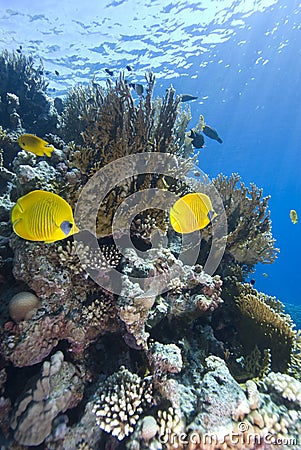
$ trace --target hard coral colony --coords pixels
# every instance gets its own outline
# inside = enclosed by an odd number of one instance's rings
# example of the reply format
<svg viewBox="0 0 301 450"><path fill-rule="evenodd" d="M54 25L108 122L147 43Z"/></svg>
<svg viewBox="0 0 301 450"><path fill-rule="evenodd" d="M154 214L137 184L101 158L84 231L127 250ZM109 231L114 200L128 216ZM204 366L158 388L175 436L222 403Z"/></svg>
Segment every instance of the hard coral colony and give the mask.
<svg viewBox="0 0 301 450"><path fill-rule="evenodd" d="M284 447L293 449L301 433L301 387L300 372L301 338L279 301L258 291L245 280L258 262L272 263L277 255L269 219L268 200L255 185L245 186L236 173L229 177L220 175L209 183L221 198L221 208L211 198L216 217L210 217L201 228L202 235L196 260L192 265L180 257L183 236L170 226L167 213L158 206L139 211L132 216L129 233L135 247L120 249L114 241L112 224L120 206L131 195L156 188L180 198L195 192L207 192L208 181L189 177L189 172L196 169L184 136L190 119L189 109L181 106L181 99L170 86L163 99L153 99L155 78L151 72L146 75L144 93L137 102L122 75L102 89L94 80L87 86L76 86L68 92L63 105L47 96L43 68L22 54L3 52L0 58L1 89L0 118L1 183L0 220L1 320L0 423L2 448L16 450L38 445L45 449L95 449L99 448L216 450L221 449L281 449L279 442L289 443ZM74 242L71 236L48 244L22 238L13 233L10 214L18 200L33 191L45 191L59 196L75 210L82 190L101 169L126 156L152 154L167 155L177 163L177 170L166 175L156 171L127 176L132 167L124 165L124 179L110 190L100 203L93 236L83 229ZM54 148L48 159L20 149L17 140L20 135L37 134ZM223 249L214 277L204 269L214 238ZM213 228L219 229L221 216L227 220L227 235L215 235ZM93 205L87 203L78 224L93 211ZM110 277L115 270L120 276L118 289ZM87 243L93 237L98 243L97 249ZM167 289L159 289L162 281Z"/></svg>

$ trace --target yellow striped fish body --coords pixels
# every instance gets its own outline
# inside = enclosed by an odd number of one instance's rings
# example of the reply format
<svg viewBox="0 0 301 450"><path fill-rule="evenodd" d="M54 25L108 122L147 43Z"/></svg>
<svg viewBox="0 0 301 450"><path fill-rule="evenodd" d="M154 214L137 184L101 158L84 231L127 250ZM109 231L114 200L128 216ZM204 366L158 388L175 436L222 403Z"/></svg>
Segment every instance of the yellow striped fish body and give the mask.
<svg viewBox="0 0 301 450"><path fill-rule="evenodd" d="M190 193L177 200L170 210L170 222L172 227L176 232L184 234L190 233L194 231L203 229L217 216L213 209L210 198L206 194L200 193Z"/></svg>
<svg viewBox="0 0 301 450"><path fill-rule="evenodd" d="M72 210L69 204L62 198L56 194L40 190L35 190L20 198L12 210L11 218L14 232L19 236L24 239L32 241L43 241L47 243L54 242L65 238L79 231L75 225Z"/></svg>
<svg viewBox="0 0 301 450"><path fill-rule="evenodd" d="M18 138L18 142L21 148L25 150L33 153L37 155L38 156L42 156L47 155L49 158L54 150L54 147L46 141L32 134L23 134Z"/></svg>
<svg viewBox="0 0 301 450"><path fill-rule="evenodd" d="M296 211L294 210L290 210L290 218L293 224L297 224L298 220L298 216Z"/></svg>

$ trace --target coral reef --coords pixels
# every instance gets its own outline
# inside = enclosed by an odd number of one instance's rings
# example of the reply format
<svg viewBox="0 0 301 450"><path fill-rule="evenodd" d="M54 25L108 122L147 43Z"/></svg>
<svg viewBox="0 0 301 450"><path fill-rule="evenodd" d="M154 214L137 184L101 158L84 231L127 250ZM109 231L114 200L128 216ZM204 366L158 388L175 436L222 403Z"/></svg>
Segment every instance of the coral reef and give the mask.
<svg viewBox="0 0 301 450"><path fill-rule="evenodd" d="M141 380L139 376L130 372L126 369L123 366L118 372L107 378L101 387L101 390L92 410L95 414L97 423L100 428L111 434L121 440L126 436L133 432L136 423L140 415L148 404L152 404L152 385L149 379Z"/></svg>
<svg viewBox="0 0 301 450"><path fill-rule="evenodd" d="M278 253L271 231L267 197L254 184L247 188L236 174L229 177L221 175L211 182L194 167L195 156L185 144L185 133L190 117L189 107L182 109L174 89L170 87L162 99L153 99L156 77L151 73L146 74L145 95L135 99L123 73L103 89L94 79L88 86L77 86L68 92L65 101L48 99L42 65L21 54L3 52L0 58L0 74L4 81L1 86L0 121L0 258L1 307L0 336L0 439L4 449L19 450L34 446L48 450L100 449L159 450L189 449L193 450L260 449L300 449L301 363L301 338L279 300L256 291L245 279L257 263L272 263ZM85 186L93 197L83 206L88 218L97 216L96 237L87 226L76 236L50 244L24 241L12 233L10 210L19 197L36 188L58 193L75 207ZM198 255L192 265L181 255L182 247L192 244L171 229L160 197L151 188L181 196L189 192L214 189L213 204L218 196L216 222L204 229ZM92 177L101 169L130 154L135 159L118 166L125 179L115 184L95 210L100 186L89 187ZM44 137L56 147L51 157L45 159L19 149L15 138L24 130ZM117 211L122 224L128 212L127 199L138 192L145 209L133 215L128 231L132 246L121 247L114 239L124 238L124 229L113 230L113 220ZM139 165L136 159L154 152L158 158L169 155L166 160L167 176L160 172L133 174ZM207 273L205 264L214 238L218 249L226 247L214 276ZM224 216L229 230L222 229L221 220Z"/></svg>
<svg viewBox="0 0 301 450"><path fill-rule="evenodd" d="M252 183L249 188L241 181L239 174L233 174L229 177L221 174L212 181L222 199L227 218L227 225L228 229L226 249L224 259L227 255L231 255L235 262L242 266L246 273L251 272L254 267L257 263L273 263L280 249L274 248L275 240L271 233L271 221L269 217L268 204L269 196L263 198L263 190L258 188ZM208 241L211 236L210 227L205 232L203 237Z"/></svg>
<svg viewBox="0 0 301 450"><path fill-rule="evenodd" d="M71 91L67 97L64 127L69 132L75 130L74 136L68 134L68 138L74 142L70 147L69 166L80 170L82 180L89 178L102 167L125 156L148 152L180 154L181 131L187 123L187 114L177 115L179 102L179 98L175 98L175 92L173 88L169 88L164 99L155 109L152 99L155 77L150 72L146 77L147 86L145 99L141 98L137 106L134 102L129 86L121 75L114 85L108 84L106 96L97 84L93 83L86 88L79 86ZM124 179L121 185L113 187L99 206L97 218L97 233L98 237L110 235L113 218L117 209L129 194L151 188L162 187L162 176L155 174L140 175ZM151 228L155 227L166 231L165 215L157 211L155 215L152 210L152 220ZM149 227L149 211L144 211L132 227L140 229L140 236L144 235L145 225L141 225L141 221ZM78 191L75 190L69 199L74 205L78 197ZM183 159L183 170L187 172L193 165ZM94 205L86 205L88 217L93 215ZM129 171L127 167L123 167L121 172L125 174ZM79 129L81 138L79 143L78 133ZM181 163L178 169L179 174L181 170ZM160 201L157 208L160 209ZM148 236L146 232L146 241Z"/></svg>
<svg viewBox="0 0 301 450"><path fill-rule="evenodd" d="M76 372L76 368L73 364L65 362L62 352L58 352L51 357L51 362L45 361L42 368L40 378L28 388L17 402L11 418L11 427L13 431L14 437L18 443L25 445L37 445L43 442L46 437L50 434L53 419L61 412L65 412L67 409L75 407L81 399L83 391L83 384Z"/></svg>
<svg viewBox="0 0 301 450"><path fill-rule="evenodd" d="M257 291L248 284L239 284L240 294L235 298L235 302L238 309L238 314L234 323L238 334L238 338L243 347L244 356L248 356L245 360L244 365L245 373L244 377L255 377L266 372L264 368L267 364L267 369L290 373L295 370L296 376L300 365L300 357L298 349L300 345L299 340L299 336L289 315L284 312L284 306L273 297L271 297ZM238 364L232 364L232 369L235 374L235 367L238 368ZM248 329L248 334L244 331Z"/></svg>
<svg viewBox="0 0 301 450"><path fill-rule="evenodd" d="M20 132L25 129L33 133L38 133L43 135L46 130L49 132L57 130L58 116L53 104L46 94L47 83L44 77L44 69L41 61L37 64L31 56L28 57L22 54L15 52L10 53L5 50L0 55L0 77L2 81L0 91L1 102L0 103L0 124L5 128Z"/></svg>

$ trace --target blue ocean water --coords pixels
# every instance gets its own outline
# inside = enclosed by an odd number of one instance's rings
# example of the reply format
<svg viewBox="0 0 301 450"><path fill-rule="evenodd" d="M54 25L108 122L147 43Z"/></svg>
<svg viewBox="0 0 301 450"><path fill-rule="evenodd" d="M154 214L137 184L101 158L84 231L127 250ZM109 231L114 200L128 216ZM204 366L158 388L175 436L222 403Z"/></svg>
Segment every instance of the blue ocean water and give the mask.
<svg viewBox="0 0 301 450"><path fill-rule="evenodd" d="M300 152L301 132L300 82L301 76L301 3L295 0L248 0L242 1L220 0L203 1L137 0L95 0L85 3L78 0L58 2L54 0L2 0L0 8L0 49L16 50L42 58L49 81L49 95L62 95L77 82L87 82L93 77L103 84L108 77L104 69L109 67L117 74L124 69L130 81L144 82L144 72L150 69L154 71L157 80L155 94L162 96L171 83L178 93L187 93L198 96L197 100L190 103L192 114L191 126L195 126L200 114L204 114L207 123L217 128L224 144L206 140L206 148L201 151L199 164L203 171L214 177L221 172L228 175L237 171L245 183L253 182L264 190L264 195L271 195L270 205L273 233L281 253L273 265L258 266L254 275L256 288L276 297L285 303L301 305L300 260L301 241L300 234L301 221L294 226L289 219L289 209L296 209L301 218L301 156ZM130 73L125 68L129 63L132 68Z"/></svg>

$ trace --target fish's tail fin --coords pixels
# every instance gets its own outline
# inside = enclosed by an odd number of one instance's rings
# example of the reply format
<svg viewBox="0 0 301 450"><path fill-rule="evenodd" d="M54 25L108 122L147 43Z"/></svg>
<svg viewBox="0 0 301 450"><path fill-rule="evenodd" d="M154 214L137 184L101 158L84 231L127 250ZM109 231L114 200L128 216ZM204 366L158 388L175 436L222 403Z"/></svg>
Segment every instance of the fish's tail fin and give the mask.
<svg viewBox="0 0 301 450"><path fill-rule="evenodd" d="M52 153L54 150L54 146L52 145L46 145L44 148L44 154L45 152L46 156L51 157Z"/></svg>

